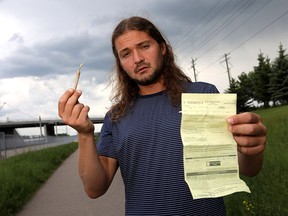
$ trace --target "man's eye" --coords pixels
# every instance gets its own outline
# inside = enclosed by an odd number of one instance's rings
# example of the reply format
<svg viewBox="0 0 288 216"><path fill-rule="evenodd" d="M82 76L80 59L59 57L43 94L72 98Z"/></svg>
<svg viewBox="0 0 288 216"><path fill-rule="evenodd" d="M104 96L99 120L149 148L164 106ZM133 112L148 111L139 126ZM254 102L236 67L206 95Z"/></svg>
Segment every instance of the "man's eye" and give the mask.
<svg viewBox="0 0 288 216"><path fill-rule="evenodd" d="M126 52L122 54L121 57L121 58L125 58L129 56L129 54L130 53Z"/></svg>
<svg viewBox="0 0 288 216"><path fill-rule="evenodd" d="M147 45L143 45L142 48L145 49L149 48L149 47L148 43Z"/></svg>

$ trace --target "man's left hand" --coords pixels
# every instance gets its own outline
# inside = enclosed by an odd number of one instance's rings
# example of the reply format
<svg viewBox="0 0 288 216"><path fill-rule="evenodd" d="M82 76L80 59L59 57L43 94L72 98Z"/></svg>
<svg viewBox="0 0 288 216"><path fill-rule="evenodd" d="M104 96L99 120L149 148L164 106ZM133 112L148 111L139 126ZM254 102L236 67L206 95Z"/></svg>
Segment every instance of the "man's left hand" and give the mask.
<svg viewBox="0 0 288 216"><path fill-rule="evenodd" d="M233 135L234 139L237 143L238 151L246 155L255 155L259 154L263 152L265 148L267 131L266 127L263 123L261 117L255 113L249 112L242 113L232 116L227 119L228 125L228 129Z"/></svg>

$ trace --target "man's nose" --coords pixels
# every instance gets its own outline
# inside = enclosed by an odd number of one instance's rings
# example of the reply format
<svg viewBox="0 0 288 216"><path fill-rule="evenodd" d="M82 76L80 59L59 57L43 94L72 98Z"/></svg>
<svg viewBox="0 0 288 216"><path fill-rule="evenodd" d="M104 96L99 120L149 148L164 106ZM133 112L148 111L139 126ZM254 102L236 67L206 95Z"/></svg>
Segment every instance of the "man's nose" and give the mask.
<svg viewBox="0 0 288 216"><path fill-rule="evenodd" d="M144 59L141 53L142 52L140 52L137 50L136 49L133 53L134 58L134 62L136 65L142 62Z"/></svg>

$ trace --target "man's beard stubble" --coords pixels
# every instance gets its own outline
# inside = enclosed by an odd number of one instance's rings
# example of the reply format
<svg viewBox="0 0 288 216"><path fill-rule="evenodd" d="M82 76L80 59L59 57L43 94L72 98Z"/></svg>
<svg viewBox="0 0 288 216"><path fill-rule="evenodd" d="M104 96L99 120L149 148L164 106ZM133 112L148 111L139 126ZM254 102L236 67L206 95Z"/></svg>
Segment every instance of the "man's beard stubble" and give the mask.
<svg viewBox="0 0 288 216"><path fill-rule="evenodd" d="M156 69L155 70L152 74L147 77L144 78L140 80L138 79L133 79L137 84L142 86L146 86L157 83L159 81L162 74L163 68L163 62L160 67Z"/></svg>

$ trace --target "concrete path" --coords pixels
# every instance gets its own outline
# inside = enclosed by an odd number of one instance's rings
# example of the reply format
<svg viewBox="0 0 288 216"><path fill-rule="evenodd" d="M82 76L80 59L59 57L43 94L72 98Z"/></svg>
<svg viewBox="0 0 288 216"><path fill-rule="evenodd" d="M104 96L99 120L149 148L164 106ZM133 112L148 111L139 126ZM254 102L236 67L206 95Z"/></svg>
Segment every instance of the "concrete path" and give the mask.
<svg viewBox="0 0 288 216"><path fill-rule="evenodd" d="M99 216L118 216L125 215L124 210L125 201L124 198L124 188L122 179L119 170L117 173L107 193L98 199L91 199L85 194L78 172L77 162L78 158L78 150L66 160L63 163L47 181L18 215L19 216Z"/></svg>

